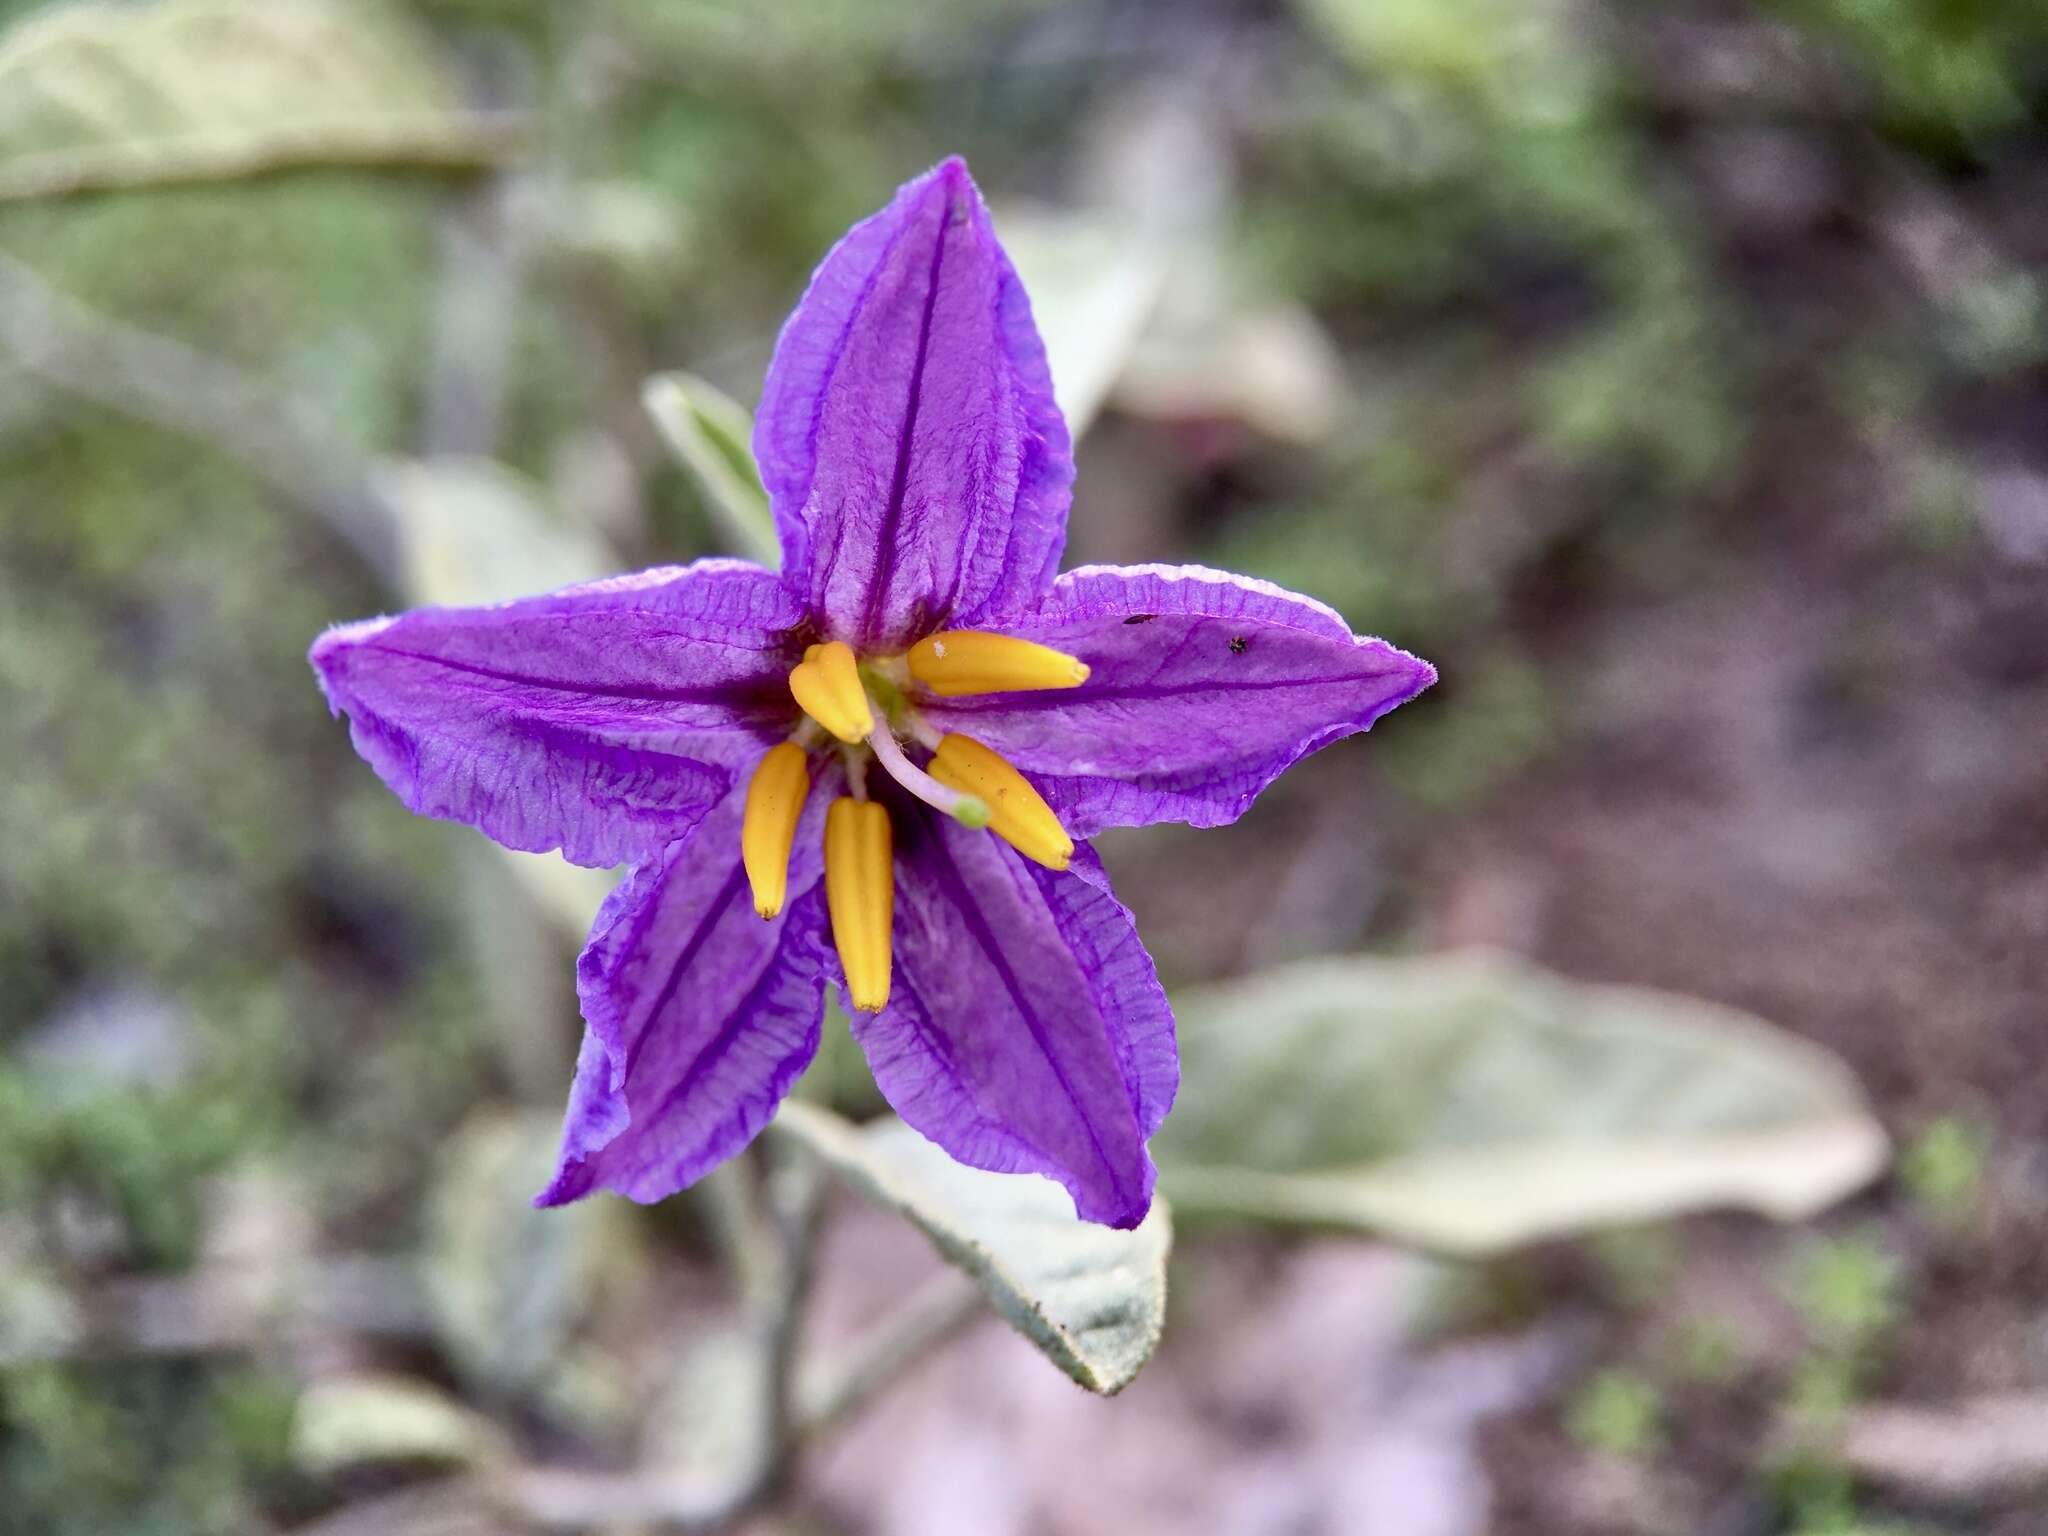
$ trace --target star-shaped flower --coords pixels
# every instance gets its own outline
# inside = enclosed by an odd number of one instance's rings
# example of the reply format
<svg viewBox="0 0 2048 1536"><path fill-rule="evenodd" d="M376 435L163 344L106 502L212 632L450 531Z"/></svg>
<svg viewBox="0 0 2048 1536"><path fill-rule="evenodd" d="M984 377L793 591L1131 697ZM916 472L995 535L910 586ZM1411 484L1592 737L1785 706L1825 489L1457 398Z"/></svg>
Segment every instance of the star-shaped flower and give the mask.
<svg viewBox="0 0 2048 1536"><path fill-rule="evenodd" d="M1173 1021L1153 965L1085 839L1110 825L1229 823L1294 760L1372 722L1434 681L1425 662L1351 630L1331 609L1263 582L1191 566L1082 567L1057 577L1073 477L1070 446L1027 299L963 163L952 159L910 183L829 253L779 338L753 440L784 554L781 573L725 558L652 570L493 607L421 610L334 628L312 646L312 665L360 753L414 812L467 822L508 847L632 870L601 908L576 972L586 1026L556 1174L538 1203L565 1203L600 1187L650 1202L689 1184L752 1139L817 1051L826 983L838 983L880 1089L905 1120L967 1165L1057 1178L1086 1219L1128 1228L1148 1211L1156 1174L1146 1149L1179 1083Z"/></svg>

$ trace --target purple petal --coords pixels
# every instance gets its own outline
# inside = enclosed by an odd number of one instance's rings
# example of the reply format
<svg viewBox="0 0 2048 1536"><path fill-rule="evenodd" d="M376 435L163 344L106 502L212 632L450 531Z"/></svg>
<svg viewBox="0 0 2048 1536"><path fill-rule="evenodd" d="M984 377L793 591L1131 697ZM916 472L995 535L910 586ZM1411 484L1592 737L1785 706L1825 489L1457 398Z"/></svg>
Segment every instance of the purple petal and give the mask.
<svg viewBox="0 0 2048 1536"><path fill-rule="evenodd" d="M803 611L773 574L742 561L705 561L685 568L663 568L496 606L423 610L331 629L309 655L333 711L349 715L355 748L414 812L470 823L506 846L528 852L558 848L574 863L603 866L648 858L689 830L726 789L735 766L786 734L795 716L785 681Z"/></svg>
<svg viewBox="0 0 2048 1536"><path fill-rule="evenodd" d="M783 575L810 605L823 631L862 649L898 648L932 629L1030 606L1050 585L1063 545L1073 469L1066 427L1053 398L1046 358L1023 290L963 162L952 158L901 189L888 207L854 227L823 261L781 335L765 384L753 443L784 547Z"/></svg>
<svg viewBox="0 0 2048 1536"><path fill-rule="evenodd" d="M1333 609L1267 583L1196 566L1082 567L1063 576L1035 612L1000 622L1003 631L1076 655L1092 668L1088 682L1072 690L927 700L921 706L936 728L973 735L1031 777L1075 837L1089 836L1105 827L1174 820L1211 827L1237 819L1261 790L1298 758L1362 729L1436 680L1430 665L1377 639L1357 637Z"/></svg>
<svg viewBox="0 0 2048 1536"><path fill-rule="evenodd" d="M694 835L635 872L604 904L578 965L578 984L587 1028L571 1093L557 1174L535 1203L555 1206L604 1187L644 1203L671 1195L743 1148L763 1126L818 1049L828 933L820 882L822 814L837 781L834 766L813 789L792 859L789 901L780 917L764 921L754 911L738 849L745 784L726 797Z"/></svg>
<svg viewBox="0 0 2048 1536"><path fill-rule="evenodd" d="M1149 1209L1156 1171L1143 1145L1169 1109L1179 1080L1172 1017L1149 956L1089 850L1080 849L1069 872L1055 873L1028 862L992 835L968 830L919 806L898 810L896 963L889 1006L879 1015L854 1014L853 1032L865 1050L878 1085L904 1120L965 1164L997 1172L1042 1172L1066 1186L1082 1218L1128 1229Z"/></svg>

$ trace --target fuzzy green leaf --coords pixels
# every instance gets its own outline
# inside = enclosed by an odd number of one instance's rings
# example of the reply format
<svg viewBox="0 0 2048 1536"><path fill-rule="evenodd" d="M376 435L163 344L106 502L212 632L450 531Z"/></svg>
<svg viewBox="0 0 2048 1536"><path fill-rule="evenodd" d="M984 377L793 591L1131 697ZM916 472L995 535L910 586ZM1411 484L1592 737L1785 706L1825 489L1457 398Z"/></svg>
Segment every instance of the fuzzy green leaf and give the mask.
<svg viewBox="0 0 2048 1536"><path fill-rule="evenodd" d="M314 1476L329 1477L377 1464L422 1463L474 1466L504 1454L494 1427L447 1394L422 1381L380 1373L361 1373L316 1381L301 1395L292 1418L291 1453L298 1466Z"/></svg>
<svg viewBox="0 0 2048 1536"><path fill-rule="evenodd" d="M944 1258L974 1279L1001 1316L1076 1382L1094 1393L1113 1395L1132 1381L1155 1349L1163 1324L1171 1223L1162 1199L1135 1231L1122 1232L1075 1218L1068 1197L1052 1182L1038 1177L991 1174L964 1167L903 1123L890 1117L861 1127L811 1105L786 1101L772 1125L779 1133L811 1150L859 1193L904 1215L924 1232Z"/></svg>
<svg viewBox="0 0 2048 1536"><path fill-rule="evenodd" d="M159 0L153 4L79 4L39 13L0 39L0 202L109 190L238 178L305 166L379 166L467 171L503 160L518 137L513 120L470 112L434 62L430 42L385 4L336 4L328 0Z"/></svg>
<svg viewBox="0 0 2048 1536"><path fill-rule="evenodd" d="M1155 1145L1165 1186L1184 1217L1217 1216L1373 1232L1418 1247L1459 1254L1489 1253L1529 1241L1707 1208L1738 1207L1786 1220L1805 1218L1866 1183L1884 1166L1888 1143L1845 1065L1826 1052L1745 1014L1679 995L1576 984L1504 955L1468 954L1405 960L1346 958L1311 962L1176 997L1184 1064L1182 1095Z"/></svg>
<svg viewBox="0 0 2048 1536"><path fill-rule="evenodd" d="M450 1138L439 1155L428 1194L421 1273L436 1327L465 1378L496 1392L524 1392L545 1389L595 1302L604 1273L629 1253L629 1242L614 1201L588 1201L560 1210L536 1210L528 1197L545 1183L553 1168L556 1126L553 1116L479 1111Z"/></svg>
<svg viewBox="0 0 2048 1536"><path fill-rule="evenodd" d="M705 503L735 553L776 566L781 555L770 508L751 450L752 418L745 408L703 379L684 372L671 372L648 378L643 389L643 403L678 460L692 476Z"/></svg>
<svg viewBox="0 0 2048 1536"><path fill-rule="evenodd" d="M1133 237L1129 228L1086 215L1004 210L999 219L1000 234L1031 299L1032 313L1045 345L1056 396L1075 444L1083 437L1130 360L1171 268L1169 258L1159 242Z"/></svg>

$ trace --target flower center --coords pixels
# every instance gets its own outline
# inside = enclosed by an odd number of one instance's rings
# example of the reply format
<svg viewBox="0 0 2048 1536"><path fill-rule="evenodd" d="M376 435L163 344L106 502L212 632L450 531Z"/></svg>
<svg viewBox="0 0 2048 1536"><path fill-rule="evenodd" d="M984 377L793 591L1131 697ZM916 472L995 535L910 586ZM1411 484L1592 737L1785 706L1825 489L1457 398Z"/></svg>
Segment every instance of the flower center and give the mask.
<svg viewBox="0 0 2048 1536"><path fill-rule="evenodd" d="M904 789L972 829L986 828L1034 861L1054 870L1065 870L1075 847L1046 801L1017 769L980 742L956 733L942 736L924 721L917 707L918 697L1073 688L1089 677L1087 664L1046 646L986 631L947 631L923 638L905 655L861 659L842 641L812 645L788 677L792 695L806 717L796 734L766 753L749 783L742 829L742 856L758 913L766 919L778 915L786 899L789 858L811 780L810 750L828 734L839 742L851 791L829 807L824 838L826 897L851 1008L874 1012L885 1006L889 992L894 895L892 835L886 809L867 797L866 778L870 758ZM927 756L922 768L905 752L906 743Z"/></svg>

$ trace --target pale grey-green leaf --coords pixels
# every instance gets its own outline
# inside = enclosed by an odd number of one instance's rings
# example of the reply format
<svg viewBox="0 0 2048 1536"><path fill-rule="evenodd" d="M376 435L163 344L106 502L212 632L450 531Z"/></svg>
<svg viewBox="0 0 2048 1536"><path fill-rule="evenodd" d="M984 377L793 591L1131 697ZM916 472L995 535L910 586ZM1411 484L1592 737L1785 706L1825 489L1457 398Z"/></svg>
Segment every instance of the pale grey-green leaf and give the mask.
<svg viewBox="0 0 2048 1536"><path fill-rule="evenodd" d="M614 1201L586 1201L556 1210L535 1210L529 1198L552 1174L558 1126L552 1116L482 1111L471 1117L443 1147L429 1192L421 1273L436 1325L466 1378L496 1391L535 1389L550 1375L595 1302L606 1264L627 1238Z"/></svg>
<svg viewBox="0 0 2048 1536"><path fill-rule="evenodd" d="M1006 210L998 221L1004 244L1031 299L1032 313L1046 348L1056 397L1075 443L1083 437L1130 357L1167 277L1169 263L1160 241L1137 237L1105 217Z"/></svg>
<svg viewBox="0 0 2048 1536"><path fill-rule="evenodd" d="M1829 1053L1745 1014L1683 996L1574 983L1503 955L1469 954L1402 960L1351 958L1311 962L1176 997L1184 1064L1181 1098L1156 1144L1163 1180L1184 1215L1221 1215L1373 1231L1419 1247L1480 1254L1536 1239L1712 1207L1748 1208L1779 1219L1802 1219L1867 1182L1884 1166L1888 1144L1848 1069Z"/></svg>
<svg viewBox="0 0 2048 1536"><path fill-rule="evenodd" d="M1235 420L1279 441L1311 443L1335 428L1347 390L1340 357L1322 325L1305 307L1280 302L1254 304L1217 282L1204 281L1191 262L1187 271L1178 269L1151 321L1132 350L1114 388L1117 405L1132 414L1161 420Z"/></svg>
<svg viewBox="0 0 2048 1536"><path fill-rule="evenodd" d="M619 570L617 559L595 531L550 514L540 489L514 470L488 459L445 458L428 460L396 460L380 465L374 478L377 492L392 507L401 535L404 578L415 599L420 603L455 606L501 602L609 576Z"/></svg>
<svg viewBox="0 0 2048 1536"><path fill-rule="evenodd" d="M762 1454L763 1427L771 1422L769 1378L760 1331L742 1326L716 1327L692 1338L681 1364L648 1410L642 1436L643 1454L668 1475L716 1488L730 1482Z"/></svg>
<svg viewBox="0 0 2048 1536"><path fill-rule="evenodd" d="M420 1380L394 1375L367 1372L314 1381L300 1396L294 1412L290 1438L291 1457L303 1471L323 1478L364 1466L387 1463L422 1462L472 1466L491 1459L503 1450L491 1425L444 1392Z"/></svg>
<svg viewBox="0 0 2048 1536"><path fill-rule="evenodd" d="M1143 95L1107 120L1093 149L1096 212L1063 218L1070 269L1063 275L1032 246L1029 227L1020 266L1029 284L1050 280L1047 300L1031 285L1063 405L1072 392L1106 387L1115 405L1129 413L1163 420L1238 422L1280 441L1310 443L1336 428L1349 392L1337 348L1309 311L1250 284L1233 255L1229 147L1219 142L1213 118L1182 92ZM1114 233L1117 258L1089 244L1090 223Z"/></svg>
<svg viewBox="0 0 2048 1536"><path fill-rule="evenodd" d="M158 0L151 4L94 3L49 8L0 37L0 201L237 177L311 165L471 168L503 160L519 135L514 120L469 112L433 60L432 42L389 5L331 0Z"/></svg>
<svg viewBox="0 0 2048 1536"><path fill-rule="evenodd" d="M889 1117L861 1127L809 1104L787 1101L772 1124L777 1131L811 1150L860 1193L903 1214L926 1234L943 1257L973 1277L1000 1315L1082 1387L1108 1396L1128 1385L1152 1354L1163 1325L1171 1224L1163 1199L1135 1231L1122 1232L1076 1219L1066 1193L1051 1181L1032 1176L991 1174L964 1167L903 1123Z"/></svg>
<svg viewBox="0 0 2048 1536"><path fill-rule="evenodd" d="M734 552L774 567L779 564L780 552L770 508L751 450L752 418L745 408L706 381L686 372L669 372L646 380L642 401L673 452L692 478Z"/></svg>

